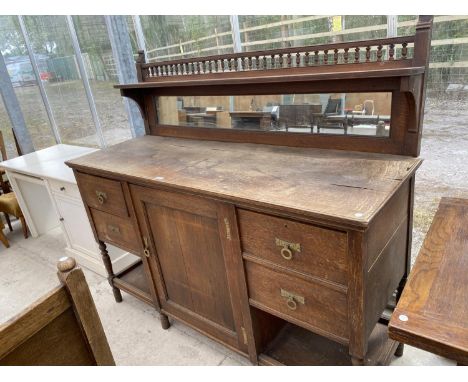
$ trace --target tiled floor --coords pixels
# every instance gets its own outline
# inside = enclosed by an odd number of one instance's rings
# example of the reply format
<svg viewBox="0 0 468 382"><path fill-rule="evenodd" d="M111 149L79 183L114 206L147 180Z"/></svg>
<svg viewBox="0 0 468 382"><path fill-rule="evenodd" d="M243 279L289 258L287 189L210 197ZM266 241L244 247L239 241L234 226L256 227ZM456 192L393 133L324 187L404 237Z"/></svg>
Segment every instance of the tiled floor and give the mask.
<svg viewBox="0 0 468 382"><path fill-rule="evenodd" d="M116 362L119 365L250 365L247 360L195 331L175 321L169 330L162 330L159 321L158 314L154 309L131 296L123 293L124 301L119 304L115 303L110 287L104 278L85 269L85 274L98 310ZM0 323L4 322L36 300L57 284L56 267L57 260L64 255L65 242L60 230L56 229L41 237L24 239L18 222L14 222L14 232L5 231L12 247L8 249L0 247ZM391 365L453 365L454 362L411 347L406 347L404 356L393 361Z"/></svg>

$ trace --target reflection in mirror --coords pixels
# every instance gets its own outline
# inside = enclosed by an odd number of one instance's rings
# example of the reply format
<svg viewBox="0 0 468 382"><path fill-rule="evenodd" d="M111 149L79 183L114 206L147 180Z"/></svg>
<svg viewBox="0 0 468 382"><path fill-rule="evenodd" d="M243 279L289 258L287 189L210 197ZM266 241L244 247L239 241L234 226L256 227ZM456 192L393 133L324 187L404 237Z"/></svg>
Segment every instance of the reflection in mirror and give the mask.
<svg viewBox="0 0 468 382"><path fill-rule="evenodd" d="M262 95L228 96L208 96L158 97L157 101L158 115L158 125L177 125L182 126L224 128L242 130L278 131L293 133L359 135L388 137L390 132L391 93L385 92L373 93L313 94Z"/></svg>

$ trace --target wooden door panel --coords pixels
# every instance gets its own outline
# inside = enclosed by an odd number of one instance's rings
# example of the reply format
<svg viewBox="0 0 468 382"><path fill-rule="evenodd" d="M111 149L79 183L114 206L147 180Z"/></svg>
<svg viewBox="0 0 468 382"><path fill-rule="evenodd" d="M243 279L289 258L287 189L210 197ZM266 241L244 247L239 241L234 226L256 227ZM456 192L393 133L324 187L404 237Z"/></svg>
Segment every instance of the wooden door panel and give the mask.
<svg viewBox="0 0 468 382"><path fill-rule="evenodd" d="M147 213L153 240L157 248L158 258L164 282L164 290L160 291L162 300L169 300L188 309L192 309L192 302L189 284L186 272L181 270L185 270L176 222L172 219L173 212L169 209L155 205L145 203Z"/></svg>
<svg viewBox="0 0 468 382"><path fill-rule="evenodd" d="M239 336L243 326L242 316L238 311L238 301L233 301L232 296L237 296L237 286L233 286L233 277L229 278L226 269L226 263L233 252L224 250L228 247L224 242L227 238L220 233L224 229L221 204L205 198L131 185L130 189L143 235L147 236L150 252L150 263L157 278L158 294L162 310L173 315L232 346L247 351L243 336Z"/></svg>
<svg viewBox="0 0 468 382"><path fill-rule="evenodd" d="M166 288L167 300L183 306L210 320L235 331L222 250L219 238L217 221L215 219L175 209L146 204L147 214L161 267Z"/></svg>

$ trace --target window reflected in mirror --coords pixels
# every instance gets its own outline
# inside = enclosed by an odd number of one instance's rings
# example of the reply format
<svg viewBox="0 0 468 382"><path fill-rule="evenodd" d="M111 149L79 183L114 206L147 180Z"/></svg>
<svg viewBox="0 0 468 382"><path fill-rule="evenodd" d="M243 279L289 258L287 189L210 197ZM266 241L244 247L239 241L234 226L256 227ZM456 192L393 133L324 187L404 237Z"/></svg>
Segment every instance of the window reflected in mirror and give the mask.
<svg viewBox="0 0 468 382"><path fill-rule="evenodd" d="M314 134L364 135L369 136L389 137L390 132L391 93L387 92L378 92L374 93L302 94L238 96L194 96L172 97L161 96L157 98L158 124L194 127L222 128L227 129Z"/></svg>

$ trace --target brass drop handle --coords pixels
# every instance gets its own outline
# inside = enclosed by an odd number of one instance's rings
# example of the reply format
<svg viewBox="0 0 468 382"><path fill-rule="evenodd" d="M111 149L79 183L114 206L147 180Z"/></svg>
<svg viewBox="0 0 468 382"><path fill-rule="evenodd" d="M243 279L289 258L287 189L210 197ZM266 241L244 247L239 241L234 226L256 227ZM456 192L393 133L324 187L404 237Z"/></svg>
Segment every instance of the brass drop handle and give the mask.
<svg viewBox="0 0 468 382"><path fill-rule="evenodd" d="M144 245L144 250L143 252L146 257L150 257L150 252L148 244L148 240L147 237L143 237Z"/></svg>
<svg viewBox="0 0 468 382"><path fill-rule="evenodd" d="M296 310L297 309L297 305L295 301L292 297L289 297L286 302L289 309L294 310Z"/></svg>
<svg viewBox="0 0 468 382"><path fill-rule="evenodd" d="M293 251L300 252L301 252L301 247L300 243L294 243L290 242L277 238L275 238L275 242L277 246L281 247L280 253L282 257L286 260L291 260L293 257Z"/></svg>
<svg viewBox="0 0 468 382"><path fill-rule="evenodd" d="M284 246L281 250L280 252L283 258L287 260L291 260L293 256L292 251L286 246Z"/></svg>
<svg viewBox="0 0 468 382"><path fill-rule="evenodd" d="M104 203L107 199L107 194L104 192L100 191L96 191L96 194L99 204L104 204Z"/></svg>
<svg viewBox="0 0 468 382"><path fill-rule="evenodd" d="M294 293L285 290L281 288L280 291L281 296L286 298L286 303L289 309L292 310L296 310L297 308L297 304L299 303L304 305L305 303L305 299L304 297Z"/></svg>

